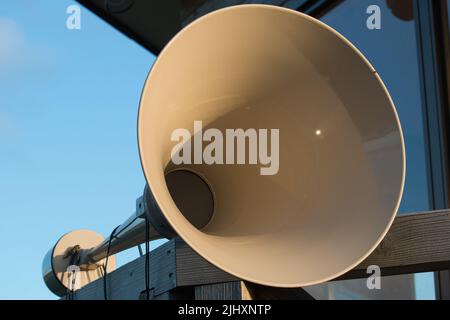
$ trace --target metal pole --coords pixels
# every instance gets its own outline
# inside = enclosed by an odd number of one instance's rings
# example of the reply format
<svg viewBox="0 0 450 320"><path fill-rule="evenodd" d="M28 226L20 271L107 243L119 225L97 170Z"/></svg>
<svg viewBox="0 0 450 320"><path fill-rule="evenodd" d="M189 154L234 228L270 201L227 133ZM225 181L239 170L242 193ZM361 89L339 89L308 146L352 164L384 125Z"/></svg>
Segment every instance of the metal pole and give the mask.
<svg viewBox="0 0 450 320"><path fill-rule="evenodd" d="M119 226L115 234L111 237L106 238L103 242L96 247L90 249L87 255L90 263L95 263L100 261L106 257L107 253L108 245L110 245L110 250L109 254L111 255L130 248L145 242L145 219L139 217L135 214L133 214L124 222ZM149 237L151 241L161 238L161 237L152 226L150 226Z"/></svg>

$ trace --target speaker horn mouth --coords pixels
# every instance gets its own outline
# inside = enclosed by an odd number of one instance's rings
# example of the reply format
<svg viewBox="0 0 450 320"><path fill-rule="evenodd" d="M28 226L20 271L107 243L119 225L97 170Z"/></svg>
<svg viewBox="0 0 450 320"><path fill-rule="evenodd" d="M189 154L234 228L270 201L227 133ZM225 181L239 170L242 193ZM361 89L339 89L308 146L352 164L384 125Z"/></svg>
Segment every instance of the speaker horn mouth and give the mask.
<svg viewBox="0 0 450 320"><path fill-rule="evenodd" d="M214 194L210 185L204 177L193 171L185 168L181 168L168 171L165 175L166 182L170 195L180 211L183 215L193 226L199 230L202 230L212 219L214 213L215 203Z"/></svg>
<svg viewBox="0 0 450 320"><path fill-rule="evenodd" d="M162 215L177 234L206 260L238 278L264 285L280 287L299 287L321 283L335 278L361 263L379 244L391 225L399 206L405 181L405 150L401 126L392 99L378 74L358 49L336 31L311 17L285 8L263 5L243 5L216 11L195 21L174 37L158 57L147 79L140 101L138 125L139 154L144 175ZM254 165L231 165L218 161L212 166L205 163L187 162L183 165L206 177L213 189L195 196L188 193L196 191L188 181L200 178L186 173L176 173L178 182L171 187L172 176L165 177L175 143L171 134L178 129L189 128L197 121L202 121L203 127L221 130L236 129L279 130L279 171L274 175L262 176ZM197 222L195 213L181 206L201 197L210 200ZM177 196L174 187L183 189L188 195ZM187 130L192 138L199 137L196 130Z"/></svg>

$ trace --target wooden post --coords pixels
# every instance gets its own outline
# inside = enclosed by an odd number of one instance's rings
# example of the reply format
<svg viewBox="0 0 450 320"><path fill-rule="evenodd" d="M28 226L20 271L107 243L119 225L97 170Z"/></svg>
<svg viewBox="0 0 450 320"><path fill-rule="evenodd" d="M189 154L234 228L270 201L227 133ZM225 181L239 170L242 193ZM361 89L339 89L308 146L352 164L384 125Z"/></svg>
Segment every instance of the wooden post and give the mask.
<svg viewBox="0 0 450 320"><path fill-rule="evenodd" d="M151 252L150 265L151 299L238 299L242 300L255 299L312 299L310 295L300 288L296 289L287 289L266 287L242 281L212 265L195 252L179 238L175 238L159 247ZM377 249L361 264L337 280L367 277L366 270L369 265L379 265L383 276L400 274L446 270L450 269L450 210L444 210L424 213L405 215L397 217L390 231ZM140 257L109 274L106 281L109 299L142 299L145 290L144 273L144 257ZM73 299L103 299L104 295L103 290L104 282L102 278L87 285L73 294Z"/></svg>

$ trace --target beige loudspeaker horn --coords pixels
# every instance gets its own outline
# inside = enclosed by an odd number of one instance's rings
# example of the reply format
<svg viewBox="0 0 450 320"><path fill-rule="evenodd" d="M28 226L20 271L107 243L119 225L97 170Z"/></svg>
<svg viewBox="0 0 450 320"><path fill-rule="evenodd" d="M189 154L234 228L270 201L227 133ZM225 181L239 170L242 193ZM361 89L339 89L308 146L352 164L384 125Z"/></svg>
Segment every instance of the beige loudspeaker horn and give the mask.
<svg viewBox="0 0 450 320"><path fill-rule="evenodd" d="M157 232L167 237L177 234L209 262L242 279L264 285L280 287L299 287L321 283L342 275L363 261L377 246L386 234L396 214L403 190L405 173L405 151L399 119L389 93L375 70L359 51L339 33L316 19L292 10L266 5L242 5L219 10L198 19L177 34L160 54L149 75L142 94L138 123L138 140L142 167L149 187L145 202L150 209L146 211ZM211 129L222 132L225 140L227 129L279 130L277 171L262 176L263 164L207 164L201 159L194 164L174 165L171 156L174 148L173 133L182 128L190 130L193 142L207 146L206 130ZM104 258L104 243L90 250L91 261ZM260 139L255 150L248 144L246 149L260 152L264 141ZM140 235L124 247L143 241L142 229ZM193 125L202 120L202 130L194 133ZM277 151L272 140L266 148ZM103 253L93 259L92 250Z"/></svg>

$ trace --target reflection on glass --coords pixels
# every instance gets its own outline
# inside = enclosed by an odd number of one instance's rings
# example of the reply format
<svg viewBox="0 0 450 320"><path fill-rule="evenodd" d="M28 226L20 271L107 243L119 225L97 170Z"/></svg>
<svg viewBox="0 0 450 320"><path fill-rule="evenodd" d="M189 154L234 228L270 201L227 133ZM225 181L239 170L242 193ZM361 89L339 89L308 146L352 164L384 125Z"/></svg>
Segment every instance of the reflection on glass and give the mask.
<svg viewBox="0 0 450 320"><path fill-rule="evenodd" d="M341 33L357 46L373 65L384 81L393 99L400 117L405 139L407 158L407 173L404 193L400 209L400 213L423 211L429 210L429 200L427 186L427 176L423 129L423 122L420 91L420 82L417 55L417 47L414 21L404 21L395 16L385 0L347 0L323 17L322 21L334 28ZM366 13L368 7L375 4L380 8L381 30L369 30L365 24L370 15ZM397 15L400 10L397 6L394 11ZM408 3L408 1L399 1L403 3Z"/></svg>
<svg viewBox="0 0 450 320"><path fill-rule="evenodd" d="M357 46L368 59L381 76L392 96L400 118L405 138L407 163L407 173L404 193L399 214L429 210L429 198L427 186L427 176L420 91L420 86L415 25L413 19L412 0L346 0L323 16L321 20L337 30ZM318 299L435 299L433 274L424 274L383 277L381 281L381 290L368 290L366 283L367 279L332 282L328 284L311 287L306 289ZM369 29L367 21L375 11L373 11L374 5L379 9L380 29Z"/></svg>

